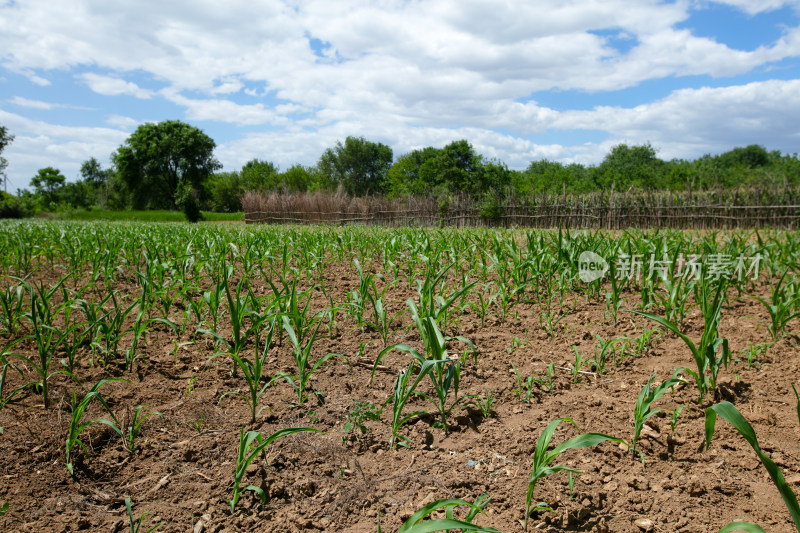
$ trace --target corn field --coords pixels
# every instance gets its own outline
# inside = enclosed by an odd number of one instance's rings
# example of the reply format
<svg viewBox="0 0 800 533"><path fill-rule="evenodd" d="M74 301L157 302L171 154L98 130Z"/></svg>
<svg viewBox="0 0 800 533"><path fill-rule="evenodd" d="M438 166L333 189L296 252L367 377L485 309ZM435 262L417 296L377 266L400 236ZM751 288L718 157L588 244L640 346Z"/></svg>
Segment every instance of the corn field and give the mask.
<svg viewBox="0 0 800 533"><path fill-rule="evenodd" d="M391 205L373 200L263 196L267 211L289 217L304 200L310 225L241 225L0 221L0 528L5 531L45 530L272 531L764 531L800 531L800 512L794 492L798 482L800 402L796 389L800 367L800 239L796 232L771 229L707 231L569 229L387 227L410 218L374 220ZM363 225L337 226L321 212L362 216ZM480 225L465 214L454 226ZM432 200L420 200L415 208L435 210Z"/></svg>

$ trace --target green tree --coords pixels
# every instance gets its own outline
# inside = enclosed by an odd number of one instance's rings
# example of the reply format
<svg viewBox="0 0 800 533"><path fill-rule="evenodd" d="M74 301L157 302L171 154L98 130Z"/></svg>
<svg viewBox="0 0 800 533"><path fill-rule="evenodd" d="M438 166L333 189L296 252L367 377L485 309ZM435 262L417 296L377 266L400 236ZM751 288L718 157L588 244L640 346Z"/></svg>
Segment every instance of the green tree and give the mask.
<svg viewBox="0 0 800 533"><path fill-rule="evenodd" d="M366 194L384 192L386 187L386 175L392 163L393 155L391 148L381 143L376 143L368 141L362 137L352 137L348 136L343 144L338 141L335 147L326 149L319 160L318 167L327 180L333 184L343 186L346 192L352 195L359 196Z"/></svg>
<svg viewBox="0 0 800 533"><path fill-rule="evenodd" d="M279 184L278 177L278 169L272 162L253 159L245 164L239 173L241 191L240 196L245 191L253 190L264 191L276 188Z"/></svg>
<svg viewBox="0 0 800 533"><path fill-rule="evenodd" d="M13 141L15 137L8 133L6 126L0 126L0 176L4 181L4 189L7 193L7 177L5 171L8 165L8 161L2 156L2 153L7 146Z"/></svg>
<svg viewBox="0 0 800 533"><path fill-rule="evenodd" d="M140 125L112 157L118 172L130 192L133 208L158 208L177 209L186 184L194 190L202 190L204 182L222 165L213 157L215 142L200 129L179 121L165 121Z"/></svg>
<svg viewBox="0 0 800 533"><path fill-rule="evenodd" d="M90 159L83 162L80 169L81 176L86 183L95 186L105 185L109 177L109 171L101 169L102 167L95 157L91 157Z"/></svg>
<svg viewBox="0 0 800 533"><path fill-rule="evenodd" d="M440 150L434 147L426 147L422 149L416 149L409 153L401 155L388 171L387 176L387 190L391 196L399 196L409 194L416 195L423 194L428 191L432 186L420 178L420 168L423 164L437 156Z"/></svg>
<svg viewBox="0 0 800 533"><path fill-rule="evenodd" d="M750 169L766 166L770 161L770 155L764 147L759 145L751 145L744 147L737 147L718 156L718 161L722 167L742 167Z"/></svg>
<svg viewBox="0 0 800 533"><path fill-rule="evenodd" d="M314 169L295 164L285 171L279 174L278 179L280 185L293 192L303 192L315 189L318 182L318 177Z"/></svg>
<svg viewBox="0 0 800 533"><path fill-rule="evenodd" d="M63 187L66 180L59 170L52 167L47 167L38 170L38 174L31 179L30 184L35 190L38 195L44 200L46 204L50 204L57 201L57 193ZM47 205L48 209L51 206Z"/></svg>
<svg viewBox="0 0 800 533"><path fill-rule="evenodd" d="M624 190L630 187L652 187L659 188L663 186L663 172L664 162L657 157L655 149L649 144L630 146L626 144L620 144L612 148L603 161L595 170L595 181L598 187L610 189L614 185L617 191Z"/></svg>
<svg viewBox="0 0 800 533"><path fill-rule="evenodd" d="M240 176L238 172L223 172L213 174L209 180L205 183L206 191L205 196L207 200L205 206L208 210L216 212L236 212L241 210L241 205L240 201L243 193Z"/></svg>
<svg viewBox="0 0 800 533"><path fill-rule="evenodd" d="M465 140L459 140L450 143L437 152L436 156L429 159L422 164L419 169L419 177L422 182L426 183L428 188L432 189L442 186L451 192L462 192L476 196L481 193L488 191L491 187L487 181L487 175L484 171L485 167L482 157L476 153L471 144Z"/></svg>

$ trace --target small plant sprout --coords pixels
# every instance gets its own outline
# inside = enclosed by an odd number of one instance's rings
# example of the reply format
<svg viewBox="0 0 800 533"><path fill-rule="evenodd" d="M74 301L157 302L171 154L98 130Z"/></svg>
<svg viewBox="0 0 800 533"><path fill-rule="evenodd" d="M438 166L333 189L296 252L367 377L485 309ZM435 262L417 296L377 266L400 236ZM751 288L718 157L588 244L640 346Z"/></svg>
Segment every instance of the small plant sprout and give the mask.
<svg viewBox="0 0 800 533"><path fill-rule="evenodd" d="M143 512L137 520L135 520L132 509L132 503L130 498L125 498L125 502L129 523L130 533L139 533L144 518L147 514L147 511ZM145 533L151 533L163 524L163 522L155 525L146 531Z"/></svg>
<svg viewBox="0 0 800 533"><path fill-rule="evenodd" d="M573 345L572 349L575 355L575 362L569 364L569 369L572 376L572 383L577 384L582 380L581 375L584 367L590 364L590 361L586 361L580 353L575 345Z"/></svg>
<svg viewBox="0 0 800 533"><path fill-rule="evenodd" d="M546 502L533 503L533 497L537 482L548 475L565 470L575 473L581 472L563 465L551 465L560 455L569 449L591 447L606 441L617 442L629 446L623 439L599 433L585 433L555 446L552 450L548 451L552 438L558 426L562 421L567 422L577 429L577 425L572 419L564 417L556 419L549 424L538 438L534 453L525 504L524 517L520 520L523 530L527 532L528 519L533 512L544 510L553 511Z"/></svg>
<svg viewBox="0 0 800 533"><path fill-rule="evenodd" d="M251 485L247 486L243 491L240 486L248 468L258 455L264 452L266 447L273 442L283 437L302 432L322 432L316 429L306 427L298 428L288 428L277 431L266 438L260 432L254 431L244 432L244 426L241 426L239 444L234 475L234 483L232 497L228 502L232 515L243 492L250 490L258 495L262 503L266 503L267 497L262 488Z"/></svg>
<svg viewBox="0 0 800 533"><path fill-rule="evenodd" d="M346 421L341 429L346 433L342 438L343 445L349 440L349 435L354 429L358 429L361 435L367 434L369 428L363 423L368 420L379 420L382 410L370 402L365 402L355 399L346 417ZM357 433L355 436L356 443L360 441Z"/></svg>
<svg viewBox="0 0 800 533"><path fill-rule="evenodd" d="M495 399L493 392L487 389L486 392L485 398L479 395L469 395L470 400L461 408L464 409L468 406L472 406L479 409L484 419L488 419L491 415L492 411L492 405Z"/></svg>
<svg viewBox="0 0 800 533"><path fill-rule="evenodd" d="M706 408L705 433L705 450L710 448L715 429L716 421L718 415L730 423L751 446L758 457L761 461L779 492L790 513L796 530L800 533L800 506L794 493L786 481L781 471L774 461L760 448L755 432L750 424L730 402L724 401ZM738 522L727 526L722 531L763 531L760 527L750 523Z"/></svg>
<svg viewBox="0 0 800 533"><path fill-rule="evenodd" d="M522 377L519 373L514 363L510 362L516 379L517 387L511 390L513 391L521 401L530 404L530 399L533 392L533 384L535 379L532 375L524 379Z"/></svg>
<svg viewBox="0 0 800 533"><path fill-rule="evenodd" d="M129 453L135 453L135 441L141 431L141 427L145 421L152 416L157 416L163 419L164 418L162 414L157 412L145 412L144 416L142 413L146 408L141 405L136 408L130 423L127 427L127 434L125 438L125 446Z"/></svg>
<svg viewBox="0 0 800 533"><path fill-rule="evenodd" d="M634 432L631 451L631 460L634 460L637 450L644 465L644 456L641 451L636 449L637 444L644 424L648 419L662 410L662 409L651 410L651 404L660 398L665 393L667 389L685 381L676 376L685 369L680 368L675 371L670 379L666 380L656 387L652 387L656 374L651 375L649 379L640 392L637 399L634 411ZM676 410L679 415L680 410Z"/></svg>
<svg viewBox="0 0 800 533"><path fill-rule="evenodd" d="M396 533L427 533L457 529L463 532L490 533L500 533L495 528L479 526L472 523L475 517L482 512L491 499L486 493L477 498L473 504L461 499L447 499L437 500L426 505L417 511L402 524ZM462 520L454 519L454 507L466 506L467 510L466 517ZM424 521L424 518L441 509L445 509L445 518ZM378 533L380 533L380 525L378 521Z"/></svg>
<svg viewBox="0 0 800 533"><path fill-rule="evenodd" d="M680 418L681 414L684 410L688 411L692 409L687 405L679 405L677 409L670 409L669 426L669 430L673 433L675 433L675 428L678 427L678 418Z"/></svg>
<svg viewBox="0 0 800 533"><path fill-rule="evenodd" d="M197 420L193 421L191 420L188 422L191 427L197 431L198 435L202 434L203 430L204 418L204 413L201 412L199 417Z"/></svg>
<svg viewBox="0 0 800 533"><path fill-rule="evenodd" d="M90 426L96 423L102 423L108 426L121 437L125 439L124 433L119 422L110 409L104 398L100 395L99 390L105 384L112 381L122 381L128 383L128 381L120 378L111 378L98 381L80 401L77 400L77 394L73 390L72 405L72 412L66 442L66 467L70 474L74 476L74 470L72 460L72 452L77 444L84 452L88 457L88 451L83 443L80 439L80 434ZM102 418L95 420L83 421L83 417L88 406L92 399L97 399L111 416L112 420Z"/></svg>
<svg viewBox="0 0 800 533"><path fill-rule="evenodd" d="M792 384L792 388L796 397L796 402L797 400L796 406L796 410L798 418L798 422L800 425L800 395L797 390L794 384Z"/></svg>

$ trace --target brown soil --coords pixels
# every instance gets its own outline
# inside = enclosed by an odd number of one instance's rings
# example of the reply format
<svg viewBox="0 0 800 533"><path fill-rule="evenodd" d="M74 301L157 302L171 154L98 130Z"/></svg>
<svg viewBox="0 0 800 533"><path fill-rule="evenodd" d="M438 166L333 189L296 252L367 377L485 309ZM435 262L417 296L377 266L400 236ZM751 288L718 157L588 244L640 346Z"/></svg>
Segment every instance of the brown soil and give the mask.
<svg viewBox="0 0 800 533"><path fill-rule="evenodd" d="M606 375L582 374L577 384L566 369L574 359L573 343L584 356L594 356L597 333L603 337L636 336L654 324L641 317L622 312L616 325L604 322L603 305L574 294L575 311L562 320L567 329L552 339L541 329L536 306L520 303L503 324L493 313L482 328L474 310L465 310L458 333L472 339L479 351L476 365L470 356L462 374L461 393L480 394L493 390L496 399L488 420L475 407L455 412L447 435L432 415L413 419L400 432L414 441L410 448L389 449L391 406L386 408L380 420L364 422L369 431L346 433L342 427L355 400L381 405L389 395L398 372L408 366L408 356L395 350L386 355L370 388L371 365L383 346L377 332L360 332L344 312L338 315L338 332L329 336L324 325L312 358L334 351L349 359L333 358L314 375L313 388L324 396L297 407L295 393L284 380L267 390L261 403L267 407L252 425L245 400L226 392L247 390L243 378L230 376L230 358L220 357L207 364L215 346L208 338L179 337L155 324L141 361L132 373L92 363L91 351L84 347L78 375L87 386L106 376L123 377L130 382L112 382L100 389L117 417L128 417L139 404L164 415L146 420L133 455L126 453L119 437L99 423L82 434L90 455L78 461L74 479L66 472L64 444L74 383L62 375L53 376L52 405L48 410L32 388L15 397L0 413L0 503L9 502L9 511L0 521L4 531L121 531L129 529L123 498L131 497L136 517L146 510L144 529L163 521L158 531L325 531L374 532L379 514L383 532L395 531L412 512L438 498L462 498L471 501L485 492L493 498L476 522L507 532L519 532L535 443L542 429L557 417L571 417L582 431L603 432L631 440L636 396L654 371L662 381L677 368L694 364L682 340L662 333L648 353L609 365ZM629 451L607 441L592 448L566 451L557 462L579 469L571 496L565 471L539 482L534 499L548 502L555 512L532 516L529 529L539 531L643 532L651 524L654 531L712 532L737 518L755 522L773 532L792 531L789 513L750 446L721 418L712 448L702 453L705 407L696 405L697 387L692 383L658 400L656 407L687 405L672 433L666 410L650 419L651 430L640 442L647 464L631 460ZM800 483L800 432L791 385L800 371L799 337L789 333L752 369L741 360L722 373L719 396L734 402L755 429L762 446L795 487ZM301 433L277 441L265 449L267 461L254 461L241 485L262 486L269 499L263 506L252 491L244 493L234 515L229 509L240 426L267 434L286 427L311 426L326 433ZM765 339L765 308L751 299L737 300L733 292L720 329L735 354ZM536 389L529 404L517 398L511 361L523 376L544 376L548 362L556 367L552 393ZM355 273L345 263L324 272L339 301L358 283ZM267 372L293 371L286 340L274 349ZM389 292L393 312L401 311L413 291L407 286L396 286ZM686 321L689 336L698 339L703 321L695 308ZM399 332L389 340L419 346L414 330ZM557 444L578 434L563 422L552 441ZM6 394L24 382L15 372L8 372ZM29 356L35 352L32 341L24 341L13 349ZM421 397L407 406L406 411L433 408ZM89 418L104 416L99 403L91 404ZM328 301L317 295L311 307L321 309ZM451 341L451 353L462 354L463 345ZM637 296L626 294L629 308L637 304ZM135 286L122 284L118 289L135 294ZM53 272L36 275L52 282ZM406 312L401 325L412 323ZM767 294L766 282L757 291Z"/></svg>

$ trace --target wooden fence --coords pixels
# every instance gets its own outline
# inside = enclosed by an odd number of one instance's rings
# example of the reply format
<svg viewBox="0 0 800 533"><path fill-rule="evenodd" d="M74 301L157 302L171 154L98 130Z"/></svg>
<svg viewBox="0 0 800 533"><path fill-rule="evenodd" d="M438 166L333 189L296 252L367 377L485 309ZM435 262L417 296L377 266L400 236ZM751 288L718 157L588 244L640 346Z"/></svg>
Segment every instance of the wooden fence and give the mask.
<svg viewBox="0 0 800 533"><path fill-rule="evenodd" d="M320 193L310 194L247 193L242 200L246 223L297 224L325 224L340 225L351 224L401 226L445 226L468 227L490 226L513 227L557 227L611 229L624 229L629 227L654 228L710 229L771 227L780 228L800 228L800 195L797 190L768 191L755 189L744 191L707 191L700 193L630 193L624 194L600 193L581 195L544 195L521 198L509 197L494 210L495 217L482 215L490 211L485 204L468 197L453 197L444 203L432 197L415 197L393 201L382 197L351 198L346 196Z"/></svg>

